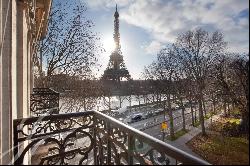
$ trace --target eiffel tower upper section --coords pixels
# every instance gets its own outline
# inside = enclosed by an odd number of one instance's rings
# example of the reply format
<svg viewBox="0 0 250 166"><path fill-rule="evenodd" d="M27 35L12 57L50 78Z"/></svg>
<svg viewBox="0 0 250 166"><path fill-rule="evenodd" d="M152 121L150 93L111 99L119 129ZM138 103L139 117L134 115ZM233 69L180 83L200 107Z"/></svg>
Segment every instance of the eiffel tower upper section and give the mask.
<svg viewBox="0 0 250 166"><path fill-rule="evenodd" d="M117 4L116 6L116 10L114 14L115 19L114 22L114 34L113 36L115 44L115 50L111 53L108 66L104 73L102 77L105 80L111 80L115 81L120 82L122 78L127 78L125 79L129 80L131 76L130 75L127 69L126 69L121 50L120 40L119 25L119 14L117 10Z"/></svg>

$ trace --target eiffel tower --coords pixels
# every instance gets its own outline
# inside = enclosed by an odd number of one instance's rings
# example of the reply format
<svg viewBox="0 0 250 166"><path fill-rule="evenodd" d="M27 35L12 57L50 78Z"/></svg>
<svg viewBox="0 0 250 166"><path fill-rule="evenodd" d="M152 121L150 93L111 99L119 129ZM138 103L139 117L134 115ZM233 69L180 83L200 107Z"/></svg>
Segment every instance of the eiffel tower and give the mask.
<svg viewBox="0 0 250 166"><path fill-rule="evenodd" d="M113 52L111 53L108 66L104 72L103 76L102 77L103 80L111 80L115 82L119 82L120 84L121 79L124 78L130 81L131 77L127 69L126 69L121 50L120 42L119 23L119 14L117 10L117 4L116 6L116 10L114 14L115 19L114 22L114 32L113 36L115 44L115 48Z"/></svg>

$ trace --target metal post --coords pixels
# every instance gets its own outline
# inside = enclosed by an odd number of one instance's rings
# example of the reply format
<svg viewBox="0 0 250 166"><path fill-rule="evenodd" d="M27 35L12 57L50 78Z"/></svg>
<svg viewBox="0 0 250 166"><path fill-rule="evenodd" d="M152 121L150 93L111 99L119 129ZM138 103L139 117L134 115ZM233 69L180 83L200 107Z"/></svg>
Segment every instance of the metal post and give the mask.
<svg viewBox="0 0 250 166"><path fill-rule="evenodd" d="M196 106L194 110L195 110L195 119L194 119L196 124L197 120L197 117Z"/></svg>
<svg viewBox="0 0 250 166"><path fill-rule="evenodd" d="M18 135L17 128L18 126L16 122L14 121L13 128L14 136L13 137L14 141L13 139L14 145L14 157L13 155L14 161L14 165L19 165L22 163L19 163L18 156Z"/></svg>
<svg viewBox="0 0 250 166"><path fill-rule="evenodd" d="M140 108L140 95L138 96L139 102L139 110Z"/></svg>
<svg viewBox="0 0 250 166"><path fill-rule="evenodd" d="M109 109L109 113L111 110L111 98L112 97L108 96L109 101L108 103Z"/></svg>
<svg viewBox="0 0 250 166"><path fill-rule="evenodd" d="M107 165L111 165L111 144L108 136L107 141ZM110 124L111 123L107 122L107 131L108 129L107 134L110 135L111 133L111 131Z"/></svg>
<svg viewBox="0 0 250 166"><path fill-rule="evenodd" d="M96 118L96 115L93 115L93 124L94 122L93 129L93 143L94 147L93 145L94 149L93 147L94 151L93 149L94 155L94 165L98 165L97 158L97 146L96 139L97 141L96 132L96 126L98 126Z"/></svg>
<svg viewBox="0 0 250 166"><path fill-rule="evenodd" d="M134 147L135 141L135 140L131 134L129 134L128 137L128 165L133 165L133 157L134 149L135 145Z"/></svg>
<svg viewBox="0 0 250 166"><path fill-rule="evenodd" d="M166 140L165 139L165 131L163 129L162 136L162 141Z"/></svg>
<svg viewBox="0 0 250 166"><path fill-rule="evenodd" d="M131 96L130 94L129 99L129 101L130 111L132 111L131 104L131 99L132 101Z"/></svg>

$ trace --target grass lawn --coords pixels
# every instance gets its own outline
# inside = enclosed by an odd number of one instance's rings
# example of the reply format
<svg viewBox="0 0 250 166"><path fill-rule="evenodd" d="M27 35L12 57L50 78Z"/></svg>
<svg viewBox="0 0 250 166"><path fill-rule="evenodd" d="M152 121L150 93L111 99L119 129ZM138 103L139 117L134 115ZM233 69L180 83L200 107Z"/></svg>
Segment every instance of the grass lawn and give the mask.
<svg viewBox="0 0 250 166"><path fill-rule="evenodd" d="M194 127L198 127L200 124L199 120L198 122L197 120L194 124Z"/></svg>
<svg viewBox="0 0 250 166"><path fill-rule="evenodd" d="M223 129L223 127L227 122L239 124L239 119L231 118L222 118L211 126L207 128L213 132L208 132L207 136L203 136L200 134L196 136L186 144L196 153L212 164L221 165L249 165L249 140L248 140L244 137L232 137L224 135L224 137L221 133Z"/></svg>
<svg viewBox="0 0 250 166"><path fill-rule="evenodd" d="M218 119L216 123L211 123L213 124L209 126L208 129L211 130L218 132L222 132L224 126L229 123L233 124L234 123L238 125L240 124L240 119L236 118L224 118L226 117Z"/></svg>
<svg viewBox="0 0 250 166"><path fill-rule="evenodd" d="M187 130L182 130L184 129L177 131L175 134L174 139L171 140L170 136L167 136L167 140L169 140L173 141L177 139L185 134L189 132L189 130L185 129Z"/></svg>
<svg viewBox="0 0 250 166"><path fill-rule="evenodd" d="M216 114L212 112L208 112L210 113L206 113L208 114L204 116L205 121L206 120L213 116L214 115Z"/></svg>

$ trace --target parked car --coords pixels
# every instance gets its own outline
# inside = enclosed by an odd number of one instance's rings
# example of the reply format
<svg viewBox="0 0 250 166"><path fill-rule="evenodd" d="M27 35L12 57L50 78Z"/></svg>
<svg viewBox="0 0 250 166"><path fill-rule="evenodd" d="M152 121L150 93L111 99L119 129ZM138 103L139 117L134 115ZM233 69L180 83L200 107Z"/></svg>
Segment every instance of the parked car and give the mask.
<svg viewBox="0 0 250 166"><path fill-rule="evenodd" d="M143 118L142 114L138 114L134 115L131 119L131 123L134 122L136 122L142 120Z"/></svg>

